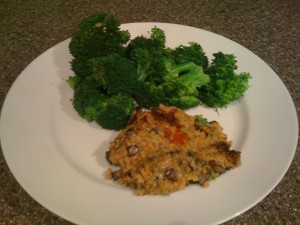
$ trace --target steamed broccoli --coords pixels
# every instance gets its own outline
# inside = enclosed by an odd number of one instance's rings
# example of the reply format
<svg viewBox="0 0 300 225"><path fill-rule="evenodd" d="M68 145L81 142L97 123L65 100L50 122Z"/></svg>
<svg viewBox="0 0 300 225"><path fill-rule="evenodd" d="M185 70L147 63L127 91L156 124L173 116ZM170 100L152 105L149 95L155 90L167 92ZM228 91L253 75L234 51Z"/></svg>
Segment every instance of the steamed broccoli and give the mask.
<svg viewBox="0 0 300 225"><path fill-rule="evenodd" d="M98 115L96 119L96 122L102 127L106 129L115 130L120 130L125 128L132 114L136 107L134 100L134 99L129 96L122 94L116 94L107 99L101 108Z"/></svg>
<svg viewBox="0 0 300 225"><path fill-rule="evenodd" d="M161 85L156 85L152 82L144 82L140 81L137 85L135 89L135 93L134 98L139 106L145 108L158 107L159 105L160 104L165 102L166 98L163 88Z"/></svg>
<svg viewBox="0 0 300 225"><path fill-rule="evenodd" d="M87 60L97 57L101 57L112 53L116 53L121 55L125 55L125 49L124 45L129 41L130 35L128 31L120 30L120 22L116 19L104 13L98 13L83 20L80 24L77 30L73 34L69 46L69 50L74 58L71 62L71 67L75 74L79 76L88 76L89 72L88 68L86 64Z"/></svg>
<svg viewBox="0 0 300 225"><path fill-rule="evenodd" d="M178 65L174 64L170 61L162 58L163 65L161 63L159 68L158 66L156 70L164 75L159 83L157 80L152 80L151 77L147 80L147 76L141 76L138 83L135 89L135 93L134 97L139 105L146 108L152 107L156 107L160 104L173 105L181 108L186 109L193 107L199 104L200 102L198 98L198 89L209 82L210 82L210 77L204 73L202 67L195 64L191 62L183 64ZM148 76L151 76L149 73Z"/></svg>
<svg viewBox="0 0 300 225"><path fill-rule="evenodd" d="M134 89L134 98L139 106L146 108L155 107L165 101L165 95L161 84L163 81L163 76L166 72L166 69L164 67L164 62L165 56L167 51L165 47L165 42L166 38L163 30L159 29L161 28L153 27L149 33L149 37L143 36L138 36L131 40L126 48L126 52L127 58L133 62L137 69L136 74L137 81L136 85Z"/></svg>
<svg viewBox="0 0 300 225"><path fill-rule="evenodd" d="M155 40L159 42L160 42L162 48L165 48L165 44L166 40L165 32L162 29L155 26L155 27L152 28L150 34L150 38L151 40Z"/></svg>
<svg viewBox="0 0 300 225"><path fill-rule="evenodd" d="M91 74L95 79L98 84L106 90L108 94L114 94L123 93L131 96L133 95L133 91L137 83L137 70L134 64L128 59L117 54L111 54L101 58L94 58L88 61L88 65L90 66Z"/></svg>
<svg viewBox="0 0 300 225"><path fill-rule="evenodd" d="M81 117L85 118L86 120L90 122L95 120L99 114L103 102L106 101L106 98L104 90L91 78L90 77L78 83L77 76L74 76L69 78L68 82L70 85L74 90L73 102L72 102L75 109Z"/></svg>
<svg viewBox="0 0 300 225"><path fill-rule="evenodd" d="M128 31L120 30L120 22L116 19L104 13L98 13L87 18L80 24L78 30L73 33L69 47L70 52L75 58L80 57L87 58L87 59L91 58L104 56L108 54L113 53L124 54L124 45L130 40L130 35Z"/></svg>
<svg viewBox="0 0 300 225"><path fill-rule="evenodd" d="M165 36L164 31L159 28L155 27L151 29L149 37L142 36L138 36L131 40L128 45L126 49L126 54L129 59L137 66L140 81L145 79L157 82L160 81L163 74L160 68L162 65L164 60L162 59L167 55L167 50L165 47Z"/></svg>
<svg viewBox="0 0 300 225"><path fill-rule="evenodd" d="M149 49L145 48L137 48L131 51L132 55L131 58L132 62L136 65L137 70L136 71L136 86L132 89L134 94L133 94L136 101L139 106L145 108L156 107L160 104L165 101L165 95L162 88L161 83L163 81L162 77L165 71L163 67L163 54L158 50L152 49L151 44Z"/></svg>
<svg viewBox="0 0 300 225"><path fill-rule="evenodd" d="M185 47L181 46L174 50L165 47L165 43L166 39L164 31L159 28L155 27L151 29L150 37L138 36L129 42L129 44L126 50L128 58L133 61L137 68L137 75L139 83L136 85L134 97L138 105L146 108L155 107L162 103L169 105L174 105L185 109L195 106L199 104L198 93L197 87L198 88L209 82L209 77L203 73L202 67L195 64L191 61L193 60L200 64L199 57L201 56L201 63L205 65L207 59L203 52L201 46L194 43L191 43L189 47ZM198 56L198 61L195 60Z"/></svg>
<svg viewBox="0 0 300 225"><path fill-rule="evenodd" d="M179 64L173 57L173 50L165 48L165 33L160 29L156 27L150 31L150 37L140 36L137 37L130 42L127 48L127 52L129 59L133 61L137 68L137 78L139 83L136 85L134 98L141 107L149 108L150 107L156 107L160 104L173 105L183 108L189 108L199 104L198 93L197 89L208 82L209 82L209 77L203 73L202 67L190 61ZM181 53L181 57L188 58L190 51L183 50ZM197 48L197 55L200 50L201 49Z"/></svg>
<svg viewBox="0 0 300 225"><path fill-rule="evenodd" d="M181 45L173 49L166 47L166 36L163 30L157 27L153 27L146 36L138 36L130 40L130 32L120 30L120 21L103 13L99 13L84 19L72 36L69 49L73 57L70 65L75 75L68 79L68 83L74 90L73 106L80 116L89 121L95 121L104 128L108 129L119 130L125 127L132 113L137 106L147 108L156 107L160 104L175 106L186 109L202 104L211 107L223 107L242 96L248 88L249 73L236 73L237 66L235 56L219 52L215 54L211 65L209 65L208 59L200 44L191 41L187 46Z"/></svg>
<svg viewBox="0 0 300 225"><path fill-rule="evenodd" d="M193 42L189 42L189 45L187 46L181 45L175 48L171 53L172 56L175 61L176 64L181 64L185 63L192 62L199 66L201 66L205 69L207 68L208 64L208 59L204 51L203 50L202 46L198 43Z"/></svg>
<svg viewBox="0 0 300 225"><path fill-rule="evenodd" d="M119 130L125 127L131 115L135 108L135 104L134 99L129 96L122 94L108 95L103 88L98 85L93 78L94 77L89 77L79 83L77 83L76 75L68 79L69 85L74 88L73 106L80 116L90 122L95 121L104 128L108 129Z"/></svg>
<svg viewBox="0 0 300 225"><path fill-rule="evenodd" d="M164 86L164 90L167 96L165 104L168 105L172 105L176 106L180 108L187 109L199 105L200 102L198 98L198 88L202 87L210 82L210 77L203 72L203 68L200 66L198 66L192 62L182 64L178 65L174 65L170 72L172 78L168 79L163 85Z"/></svg>
<svg viewBox="0 0 300 225"><path fill-rule="evenodd" d="M249 79L251 78L250 74L245 72L237 74L235 71L237 68L237 64L236 57L231 54L225 54L220 52L213 54L214 58L212 64L205 72L210 75L211 82L199 89L199 98L201 102L210 107L218 108L227 106L230 102L234 101L242 97L244 93L249 87Z"/></svg>
<svg viewBox="0 0 300 225"><path fill-rule="evenodd" d="M88 68L87 62L88 58L80 57L75 57L71 60L70 65L71 63L71 68L75 75L79 77L85 77L89 75L90 73L89 66Z"/></svg>
<svg viewBox="0 0 300 225"><path fill-rule="evenodd" d="M115 18L104 13L98 13L83 20L80 24L78 28L73 34L69 46L69 50L73 57L70 65L75 75L68 79L68 82L74 90L73 105L79 115L89 121L95 121L105 128L119 130L125 125L134 109L134 99L126 94L129 86L131 87L129 82L131 79L130 75L134 74L134 72L128 74L129 71L134 70L134 66L126 63L131 61L125 59L125 46L128 42L130 38L130 33L125 30L120 30L120 22ZM118 78L117 82L110 81L118 76ZM119 86L123 81L127 83L123 86ZM119 76L126 73L127 77L123 76ZM101 72L106 75L101 77ZM114 118L110 115L114 115Z"/></svg>

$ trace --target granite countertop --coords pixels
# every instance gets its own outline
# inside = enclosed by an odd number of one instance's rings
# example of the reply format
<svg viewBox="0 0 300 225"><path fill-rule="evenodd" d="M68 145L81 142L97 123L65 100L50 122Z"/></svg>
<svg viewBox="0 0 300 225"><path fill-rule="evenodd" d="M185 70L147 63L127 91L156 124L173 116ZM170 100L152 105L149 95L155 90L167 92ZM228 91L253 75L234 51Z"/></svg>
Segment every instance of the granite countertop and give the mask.
<svg viewBox="0 0 300 225"><path fill-rule="evenodd" d="M96 12L106 12L117 17L122 23L135 22L162 22L182 24L192 26L220 34L244 46L252 51L268 64L278 75L289 91L295 104L298 116L300 112L300 94L299 90L300 72L299 66L300 56L300 1L292 0L225 1L173 0L119 0L114 1L88 0L69 0L65 1L57 0L28 0L24 1L2 0L0 4L0 104L1 108L10 87L21 72L29 63L46 50L58 43L70 37L76 26L83 18ZM300 174L299 142L296 153L289 169L281 181L269 195L255 206L241 215L224 224L300 224L300 196L299 192ZM15 180L7 165L1 149L0 154L0 224L71 224L47 210L29 196Z"/></svg>

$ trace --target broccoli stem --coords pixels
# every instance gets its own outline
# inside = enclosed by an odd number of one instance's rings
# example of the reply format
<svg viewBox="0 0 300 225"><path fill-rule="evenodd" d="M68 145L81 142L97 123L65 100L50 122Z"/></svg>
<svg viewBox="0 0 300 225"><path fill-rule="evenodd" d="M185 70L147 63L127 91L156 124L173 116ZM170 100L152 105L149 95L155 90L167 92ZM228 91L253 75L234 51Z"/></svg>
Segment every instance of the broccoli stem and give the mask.
<svg viewBox="0 0 300 225"><path fill-rule="evenodd" d="M137 79L139 82L143 82L147 77L149 75L149 71L150 63L150 62L146 64L148 65L144 65L138 64L137 69Z"/></svg>
<svg viewBox="0 0 300 225"><path fill-rule="evenodd" d="M196 67L198 66L196 64L192 62L187 62L189 63L178 64L173 66L172 71L174 73L179 73L177 74L184 72L192 70Z"/></svg>

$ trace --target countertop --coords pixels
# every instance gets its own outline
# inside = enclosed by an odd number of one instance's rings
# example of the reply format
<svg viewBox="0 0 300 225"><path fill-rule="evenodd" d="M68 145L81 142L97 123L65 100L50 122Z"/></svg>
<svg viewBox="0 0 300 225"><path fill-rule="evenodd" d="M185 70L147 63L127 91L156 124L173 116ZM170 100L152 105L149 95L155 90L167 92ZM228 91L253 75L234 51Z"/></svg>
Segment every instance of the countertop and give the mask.
<svg viewBox="0 0 300 225"><path fill-rule="evenodd" d="M300 55L300 1L294 0L258 0L232 1L166 0L160 1L152 0L113 0L109 1L93 0L68 0L64 1L56 0L28 0L24 1L12 0L1 0L0 5L0 105L1 109L9 89L17 77L28 64L46 50L69 37L82 19L97 12L105 12L118 18L122 23L137 22L163 22L187 25L210 31L224 36L242 45L252 51L268 64L278 75L290 93L296 107L298 118L300 111L300 95L299 91L300 71L299 67ZM271 193L254 207L233 219L224 224L300 224L300 196L299 192L300 170L299 144L298 142L296 153L291 165L283 178ZM47 210L29 196L15 179L7 165L1 149L0 154L0 224L63 224L71 224Z"/></svg>

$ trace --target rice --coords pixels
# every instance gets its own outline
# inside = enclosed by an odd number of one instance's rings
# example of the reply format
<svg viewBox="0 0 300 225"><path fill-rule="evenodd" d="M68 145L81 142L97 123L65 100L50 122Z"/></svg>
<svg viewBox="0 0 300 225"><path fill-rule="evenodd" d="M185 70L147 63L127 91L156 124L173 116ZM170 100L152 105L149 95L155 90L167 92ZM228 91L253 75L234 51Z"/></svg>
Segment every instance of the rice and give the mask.
<svg viewBox="0 0 300 225"><path fill-rule="evenodd" d="M230 150L232 142L227 140L227 136L218 122L212 121L206 124L187 114L179 108L161 105L157 108L153 108L149 110L137 110L133 115L127 127L119 133L119 134L110 145L106 155L111 165L119 167L116 171L109 167L106 173L106 178L112 179L118 183L134 189L137 195L167 195L175 191L181 190L190 184L198 184L204 187L208 186L209 181L215 179L222 174L240 165L240 151Z"/></svg>

